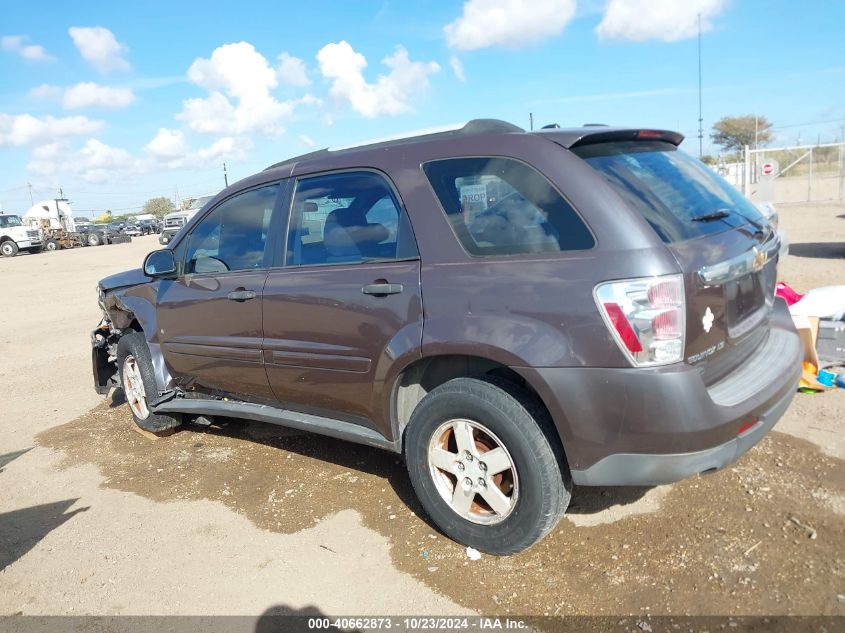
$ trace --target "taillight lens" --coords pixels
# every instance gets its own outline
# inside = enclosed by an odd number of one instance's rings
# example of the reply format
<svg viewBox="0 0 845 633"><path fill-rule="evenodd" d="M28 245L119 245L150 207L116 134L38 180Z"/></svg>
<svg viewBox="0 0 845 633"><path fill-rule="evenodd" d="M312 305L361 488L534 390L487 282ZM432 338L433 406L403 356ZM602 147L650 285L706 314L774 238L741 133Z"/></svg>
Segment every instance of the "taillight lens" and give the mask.
<svg viewBox="0 0 845 633"><path fill-rule="evenodd" d="M678 362L683 360L685 327L685 306L683 276L679 275L615 281L598 285L595 290L596 301L617 343L635 366L661 365Z"/></svg>

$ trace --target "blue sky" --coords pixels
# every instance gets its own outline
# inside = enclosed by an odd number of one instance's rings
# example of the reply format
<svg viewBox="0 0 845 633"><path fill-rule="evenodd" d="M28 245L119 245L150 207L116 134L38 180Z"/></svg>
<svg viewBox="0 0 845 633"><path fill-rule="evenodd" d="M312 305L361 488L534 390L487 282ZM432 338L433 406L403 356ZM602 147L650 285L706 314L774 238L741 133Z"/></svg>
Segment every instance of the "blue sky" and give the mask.
<svg viewBox="0 0 845 633"><path fill-rule="evenodd" d="M60 185L80 215L109 208L117 213L137 210L150 196L201 195L222 188L222 162L227 162L230 183L281 159L318 147L333 146L481 117L501 118L527 127L529 111L537 125L556 122L564 126L595 122L676 129L688 136L683 148L696 155L698 115L696 13L702 13L705 152L714 151L706 137L713 122L723 115L758 113L776 125L777 144L838 140L845 125L845 60L842 43L845 3L820 0L814 2L734 0L521 0L301 2L111 2L7 3L0 28L0 207L7 213L23 213L30 205L29 182L36 200L53 197Z"/></svg>

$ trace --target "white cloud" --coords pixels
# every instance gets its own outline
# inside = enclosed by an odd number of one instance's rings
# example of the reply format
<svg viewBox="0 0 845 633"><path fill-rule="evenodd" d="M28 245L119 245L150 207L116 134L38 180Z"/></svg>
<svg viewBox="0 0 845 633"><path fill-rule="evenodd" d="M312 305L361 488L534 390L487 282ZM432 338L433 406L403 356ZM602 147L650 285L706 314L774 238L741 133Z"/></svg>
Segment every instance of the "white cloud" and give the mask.
<svg viewBox="0 0 845 633"><path fill-rule="evenodd" d="M301 143L307 147L312 148L316 147L316 142L307 135L302 133L298 138Z"/></svg>
<svg viewBox="0 0 845 633"><path fill-rule="evenodd" d="M217 47L209 59L199 58L189 67L188 78L195 84L209 91L209 97L184 100L182 110L176 117L186 122L189 128L198 132L229 136L258 131L271 135L278 135L284 131L280 121L290 116L297 105L315 103L315 98L309 95L299 100L280 102L272 96L271 90L278 86L277 74L262 54L246 41Z"/></svg>
<svg viewBox="0 0 845 633"><path fill-rule="evenodd" d="M160 128L155 136L144 148L155 157L164 158L174 158L183 157L187 152L187 146L184 134L181 130L173 130L165 128Z"/></svg>
<svg viewBox="0 0 845 633"><path fill-rule="evenodd" d="M516 48L536 43L559 34L575 15L576 0L466 0L461 17L444 27L447 44L452 48L462 50L473 50L497 45L512 48Z"/></svg>
<svg viewBox="0 0 845 633"><path fill-rule="evenodd" d="M451 56L449 60L449 64L456 78L461 82L465 82L466 78L462 62L457 56Z"/></svg>
<svg viewBox="0 0 845 633"><path fill-rule="evenodd" d="M66 89L63 99L63 108L68 109L76 109L88 107L123 108L134 102L135 97L131 89L106 86L90 82L76 84Z"/></svg>
<svg viewBox="0 0 845 633"><path fill-rule="evenodd" d="M656 40L670 42L692 37L698 34L698 14L701 14L701 31L708 31L712 26L711 19L721 12L727 4L727 0L686 0L682 3L675 0L609 0L605 8L603 19L596 29L600 39L637 41Z"/></svg>
<svg viewBox="0 0 845 633"><path fill-rule="evenodd" d="M325 45L316 55L322 75L331 82L329 92L337 101L349 103L353 109L369 119L382 114L395 115L410 110L409 102L413 94L427 88L429 75L440 71L439 65L433 62L410 62L407 50L400 46L396 47L393 54L383 59L382 63L391 70L387 75L379 75L375 83L368 83L362 73L367 64L366 57L358 53L345 41Z"/></svg>
<svg viewBox="0 0 845 633"><path fill-rule="evenodd" d="M35 148L32 154L32 160L26 165L30 172L44 176L62 174L69 174L91 183L118 182L127 177L142 173L146 168L144 162L133 156L126 150L110 146L94 138L88 139L80 151L75 151L67 142L57 141Z"/></svg>
<svg viewBox="0 0 845 633"><path fill-rule="evenodd" d="M280 80L284 83L293 86L305 87L311 83L308 77L304 61L302 59L292 56L285 52L279 56L279 62L278 75Z"/></svg>
<svg viewBox="0 0 845 633"><path fill-rule="evenodd" d="M114 35L109 29L102 27L70 27L69 33L81 55L101 73L106 73L117 70L125 70L129 68L129 63L121 56L128 50L125 46L117 41Z"/></svg>
<svg viewBox="0 0 845 633"><path fill-rule="evenodd" d="M48 116L40 118L28 114L12 115L0 113L0 147L7 145L19 146L34 145L55 141L57 137L63 137L92 134L102 128L103 122L89 119L84 116L73 116L57 118L52 116Z"/></svg>
<svg viewBox="0 0 845 633"><path fill-rule="evenodd" d="M5 50L16 52L22 47L25 40L25 36L19 35L10 35L0 38L0 45Z"/></svg>
<svg viewBox="0 0 845 633"><path fill-rule="evenodd" d="M54 59L46 50L42 45L24 44L28 37L20 35L12 35L0 38L0 45L3 49L17 54L24 59L36 61L50 61Z"/></svg>
<svg viewBox="0 0 845 633"><path fill-rule="evenodd" d="M251 149L251 144L247 139L228 136L219 139L206 148L198 150L197 155L200 159L207 161L216 161L224 158L241 159L245 156L246 150Z"/></svg>
<svg viewBox="0 0 845 633"><path fill-rule="evenodd" d="M28 95L31 98L38 100L46 100L48 101L57 100L61 98L63 92L60 87L47 84L42 84L29 90Z"/></svg>

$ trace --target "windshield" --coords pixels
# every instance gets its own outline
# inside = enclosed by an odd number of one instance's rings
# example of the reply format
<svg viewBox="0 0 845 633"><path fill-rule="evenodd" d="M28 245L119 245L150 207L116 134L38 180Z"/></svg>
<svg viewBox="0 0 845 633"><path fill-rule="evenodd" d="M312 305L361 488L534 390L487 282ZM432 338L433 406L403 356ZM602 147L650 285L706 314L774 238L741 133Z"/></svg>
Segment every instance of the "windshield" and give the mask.
<svg viewBox="0 0 845 633"><path fill-rule="evenodd" d="M604 143L577 147L573 151L603 175L620 196L648 222L664 242L672 243L718 233L749 224L762 228L769 225L753 204L701 162L680 151L669 142L632 142Z"/></svg>
<svg viewBox="0 0 845 633"><path fill-rule="evenodd" d="M13 215L0 215L0 227L5 228L11 227L22 226L22 222L19 216Z"/></svg>

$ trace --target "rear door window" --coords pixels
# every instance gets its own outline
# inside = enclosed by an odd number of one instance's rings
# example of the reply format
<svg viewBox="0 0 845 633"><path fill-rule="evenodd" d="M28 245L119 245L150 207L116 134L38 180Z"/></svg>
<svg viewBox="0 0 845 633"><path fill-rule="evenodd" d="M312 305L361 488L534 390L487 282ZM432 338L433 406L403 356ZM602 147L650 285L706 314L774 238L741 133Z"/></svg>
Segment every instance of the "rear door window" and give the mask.
<svg viewBox="0 0 845 633"><path fill-rule="evenodd" d="M457 236L466 250L476 256L522 254L590 249L595 244L590 231L572 207L544 176L528 165L512 159L497 157L447 159L426 163L423 168Z"/></svg>
<svg viewBox="0 0 845 633"><path fill-rule="evenodd" d="M373 172L343 172L304 178L298 181L291 211L286 264L293 266L368 263L413 258L418 256L415 240L407 217L391 187L381 175Z"/></svg>
<svg viewBox="0 0 845 633"><path fill-rule="evenodd" d="M689 156L670 143L634 141L633 142L601 143L577 147L572 150L601 174L624 200L648 222L664 242L673 243L726 231L749 223L760 228L767 227L767 222L752 204L735 189L702 163ZM709 219L705 217L714 214L725 217Z"/></svg>

